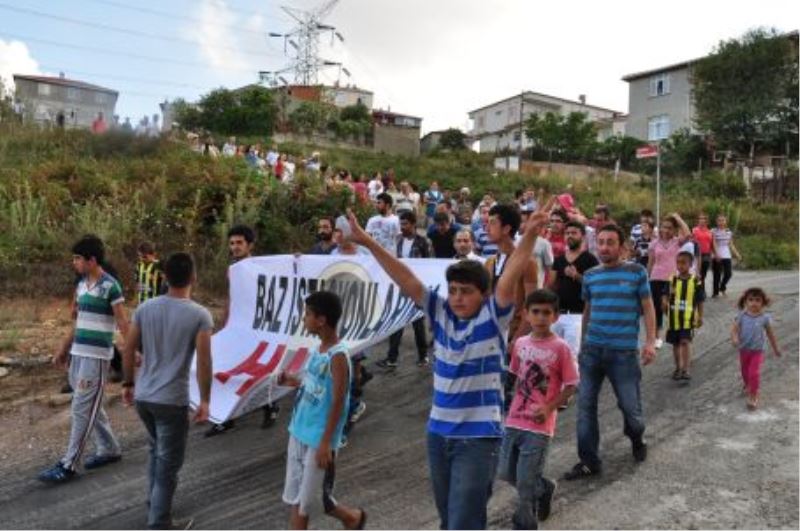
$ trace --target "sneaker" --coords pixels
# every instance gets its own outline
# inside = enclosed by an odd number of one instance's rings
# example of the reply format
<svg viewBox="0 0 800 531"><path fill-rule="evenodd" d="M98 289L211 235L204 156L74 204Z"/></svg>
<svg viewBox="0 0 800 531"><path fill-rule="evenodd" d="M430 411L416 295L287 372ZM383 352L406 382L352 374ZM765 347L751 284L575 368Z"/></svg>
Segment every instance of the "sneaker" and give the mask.
<svg viewBox="0 0 800 531"><path fill-rule="evenodd" d="M425 356L417 361L416 365L418 366L416 367L426 367L430 365L430 361L429 357Z"/></svg>
<svg viewBox="0 0 800 531"><path fill-rule="evenodd" d="M655 348L657 349L661 349L663 346L663 340L659 338L657 338L655 342Z"/></svg>
<svg viewBox="0 0 800 531"><path fill-rule="evenodd" d="M37 476L37 479L43 482L53 484L60 484L65 483L75 478L77 475L75 471L70 469L65 468L61 462L58 462L50 468L43 471Z"/></svg>
<svg viewBox="0 0 800 531"><path fill-rule="evenodd" d="M100 468L107 465L118 462L123 458L120 454L110 455L96 455L89 456L84 463L84 468L88 470Z"/></svg>
<svg viewBox="0 0 800 531"><path fill-rule="evenodd" d="M360 384L362 387L368 383L368 382L374 378L374 377L373 373L369 372L362 364L361 371L361 375Z"/></svg>
<svg viewBox="0 0 800 531"><path fill-rule="evenodd" d="M377 366L384 369L389 370L393 370L397 368L397 363L391 361L387 359L383 360L381 360L376 363Z"/></svg>
<svg viewBox="0 0 800 531"><path fill-rule="evenodd" d="M235 428L235 424L233 420L229 420L220 424L215 424L211 426L211 428L206 431L204 435L206 437L211 437L222 434L231 430Z"/></svg>
<svg viewBox="0 0 800 531"><path fill-rule="evenodd" d="M575 465L571 470L564 474L563 478L569 481L586 478L587 477L598 475L601 473L601 469L593 470L583 463L581 462Z"/></svg>
<svg viewBox="0 0 800 531"><path fill-rule="evenodd" d="M366 410L366 404L364 401L360 401L354 412L350 416L349 421L352 423L356 423Z"/></svg>
<svg viewBox="0 0 800 531"><path fill-rule="evenodd" d="M261 425L261 429L267 429L273 426L277 422L278 416L280 410L279 406L275 405L268 405L263 408L264 414Z"/></svg>
<svg viewBox="0 0 800 531"><path fill-rule="evenodd" d="M537 516L538 521L546 521L551 512L551 503L555 492L557 488L557 482L543 478L545 485L545 491L538 501Z"/></svg>
<svg viewBox="0 0 800 531"><path fill-rule="evenodd" d="M632 441L632 453L635 461L640 463L645 461L647 457L647 444L640 440L638 441Z"/></svg>
<svg viewBox="0 0 800 531"><path fill-rule="evenodd" d="M186 530L191 529L194 523L192 518L186 518L182 519L173 519L168 529L173 530Z"/></svg>

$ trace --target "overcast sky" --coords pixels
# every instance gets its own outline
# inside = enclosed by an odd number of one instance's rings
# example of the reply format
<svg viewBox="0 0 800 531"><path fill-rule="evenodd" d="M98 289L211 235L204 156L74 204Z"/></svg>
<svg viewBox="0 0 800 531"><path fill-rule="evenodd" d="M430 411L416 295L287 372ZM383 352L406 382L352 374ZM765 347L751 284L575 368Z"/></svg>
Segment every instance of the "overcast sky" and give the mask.
<svg viewBox="0 0 800 531"><path fill-rule="evenodd" d="M785 0L711 2L676 0L670 2L474 0L340 0L325 20L341 32L346 40L331 47L327 36L321 44L321 56L342 61L353 75L350 81L375 93L375 106L423 117L423 132L450 127L466 128L468 111L527 90L573 99L586 93L587 103L627 112L627 84L621 80L622 75L699 57L709 53L720 40L736 37L753 27L766 26L789 32L800 27L800 2ZM257 70L276 70L284 64L282 41L265 37L266 31L290 32L293 21L280 7L313 8L325 2L302 0L291 2L243 0L0 0L0 76L8 79L12 73L59 73L120 91L117 113L133 119L158 112L157 102L181 96L191 101L216 86L235 87L257 81ZM336 69L326 71L319 80L328 84L337 78Z"/></svg>

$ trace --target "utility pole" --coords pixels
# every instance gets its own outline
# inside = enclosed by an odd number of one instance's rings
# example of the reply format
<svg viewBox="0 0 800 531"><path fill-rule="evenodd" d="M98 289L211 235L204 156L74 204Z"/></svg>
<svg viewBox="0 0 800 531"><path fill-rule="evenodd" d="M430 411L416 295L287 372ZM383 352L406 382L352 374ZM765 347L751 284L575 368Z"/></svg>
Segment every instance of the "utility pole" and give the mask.
<svg viewBox="0 0 800 531"><path fill-rule="evenodd" d="M523 137L524 139L524 113L523 109L524 103L524 89L520 95L520 103L519 118L520 122L519 129L519 141L517 153L518 161L518 171L521 171L522 167Z"/></svg>
<svg viewBox="0 0 800 531"><path fill-rule="evenodd" d="M656 222L660 224L661 216L660 214L661 190L660 182L661 178L661 148L660 150L661 141L659 140L656 145L657 151L657 157L656 180Z"/></svg>

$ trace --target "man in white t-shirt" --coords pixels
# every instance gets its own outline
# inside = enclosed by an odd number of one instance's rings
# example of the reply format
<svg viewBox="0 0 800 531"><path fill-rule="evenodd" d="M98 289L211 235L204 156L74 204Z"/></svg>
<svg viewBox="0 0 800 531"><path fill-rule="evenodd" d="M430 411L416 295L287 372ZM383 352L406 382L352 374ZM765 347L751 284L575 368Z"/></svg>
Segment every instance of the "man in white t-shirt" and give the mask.
<svg viewBox="0 0 800 531"><path fill-rule="evenodd" d="M368 184L368 192L369 196L372 201L376 201L378 196L384 192L384 187L380 177L380 173L376 173L373 177Z"/></svg>
<svg viewBox="0 0 800 531"><path fill-rule="evenodd" d="M377 215L371 217L366 224L365 231L384 248L394 255L396 252L396 245L397 237L401 234L400 223L398 217L392 213L393 198L387 193L380 193L376 199L376 207L378 211Z"/></svg>

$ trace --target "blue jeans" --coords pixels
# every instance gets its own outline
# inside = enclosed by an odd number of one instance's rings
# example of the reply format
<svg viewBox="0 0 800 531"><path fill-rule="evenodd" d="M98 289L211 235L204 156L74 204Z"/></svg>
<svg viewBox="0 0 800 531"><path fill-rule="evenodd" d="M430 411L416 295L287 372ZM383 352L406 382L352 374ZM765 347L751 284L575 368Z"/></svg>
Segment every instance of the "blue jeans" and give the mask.
<svg viewBox="0 0 800 531"><path fill-rule="evenodd" d="M501 442L501 438L449 438L428 432L427 441L429 465L436 506L440 517L440 529L487 529L487 505L492 493L492 486L497 467L499 449Z"/></svg>
<svg viewBox="0 0 800 531"><path fill-rule="evenodd" d="M188 414L188 407L136 401L136 409L149 435L150 449L148 468L148 490L149 510L147 524L149 529L168 529L172 522L171 512L173 499L178 480L178 473L183 464L189 425Z"/></svg>
<svg viewBox="0 0 800 531"><path fill-rule="evenodd" d="M578 454L581 461L592 470L599 471L602 464L599 454L598 396L604 379L608 378L613 388L614 393L617 398L617 404L624 417L624 434L634 442L640 442L645 431L640 392L641 369L637 350L621 350L584 345L579 357L580 381L578 391L578 411L577 426Z"/></svg>
<svg viewBox="0 0 800 531"><path fill-rule="evenodd" d="M502 445L498 474L498 478L508 482L515 486L518 494L517 508L512 518L514 529L537 529L538 522L536 513L538 500L545 492L547 480L543 479L543 474L550 438L546 435L507 427Z"/></svg>

